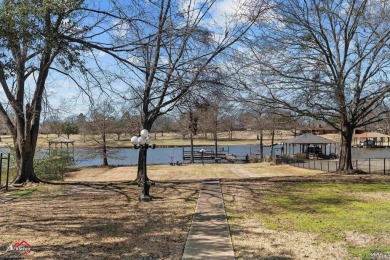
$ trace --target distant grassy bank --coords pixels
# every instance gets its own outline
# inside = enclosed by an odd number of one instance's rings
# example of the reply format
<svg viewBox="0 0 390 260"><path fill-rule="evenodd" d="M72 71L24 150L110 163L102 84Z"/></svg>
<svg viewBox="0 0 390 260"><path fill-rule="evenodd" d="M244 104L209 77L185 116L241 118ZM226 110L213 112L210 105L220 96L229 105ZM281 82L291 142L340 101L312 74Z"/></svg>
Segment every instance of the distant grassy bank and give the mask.
<svg viewBox="0 0 390 260"><path fill-rule="evenodd" d="M254 145L259 144L256 131L234 131L230 139L229 134L223 132L218 135L218 145L224 146L239 145ZM154 143L158 146L163 147L189 146L190 142L189 138L185 137L178 133L151 133L152 143ZM119 136L112 134L107 135L107 145L110 147L126 148L134 146L130 143L131 136L123 134ZM88 135L82 135L79 134L75 135L70 135L70 139L75 141L75 147L93 147L97 145L93 140L96 136L92 137ZM206 140L206 135L202 134L194 138L194 145L199 146L214 145L214 141L209 133ZM59 136L54 134L50 134L48 135L39 135L38 140L38 147L48 147L48 141L56 138ZM287 131L280 131L280 133L276 134L274 139L274 143L279 143L285 140L293 137L291 132ZM11 135L3 135L1 138L0 147L5 147L14 145L13 144ZM263 144L267 146L271 145L271 136L265 135L263 139Z"/></svg>

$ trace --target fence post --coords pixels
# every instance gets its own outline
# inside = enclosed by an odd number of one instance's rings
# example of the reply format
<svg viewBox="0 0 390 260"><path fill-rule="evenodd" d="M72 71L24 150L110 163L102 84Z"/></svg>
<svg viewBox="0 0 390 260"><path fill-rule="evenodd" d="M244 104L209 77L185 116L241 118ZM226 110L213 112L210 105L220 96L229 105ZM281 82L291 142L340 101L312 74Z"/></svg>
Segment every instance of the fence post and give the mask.
<svg viewBox="0 0 390 260"><path fill-rule="evenodd" d="M384 157L384 166L383 164L384 168L384 175L386 175L386 160Z"/></svg>
<svg viewBox="0 0 390 260"><path fill-rule="evenodd" d="M7 157L8 161L7 164L7 168L6 183L6 191L8 191L9 174L10 157L10 153L8 153L8 159Z"/></svg>
<svg viewBox="0 0 390 260"><path fill-rule="evenodd" d="M322 170L322 162L321 160L320 166L321 172Z"/></svg>
<svg viewBox="0 0 390 260"><path fill-rule="evenodd" d="M329 167L329 165L330 163L328 159L328 172L330 172Z"/></svg>
<svg viewBox="0 0 390 260"><path fill-rule="evenodd" d="M1 182L2 168L2 159L3 155L4 154L0 153L0 189L1 187Z"/></svg>
<svg viewBox="0 0 390 260"><path fill-rule="evenodd" d="M315 164L316 160L314 157L314 159L313 168L316 169L316 162Z"/></svg>
<svg viewBox="0 0 390 260"><path fill-rule="evenodd" d="M371 159L369 157L369 175L371 172Z"/></svg>
<svg viewBox="0 0 390 260"><path fill-rule="evenodd" d="M358 167L358 160L356 160L355 163L355 168L357 171Z"/></svg>

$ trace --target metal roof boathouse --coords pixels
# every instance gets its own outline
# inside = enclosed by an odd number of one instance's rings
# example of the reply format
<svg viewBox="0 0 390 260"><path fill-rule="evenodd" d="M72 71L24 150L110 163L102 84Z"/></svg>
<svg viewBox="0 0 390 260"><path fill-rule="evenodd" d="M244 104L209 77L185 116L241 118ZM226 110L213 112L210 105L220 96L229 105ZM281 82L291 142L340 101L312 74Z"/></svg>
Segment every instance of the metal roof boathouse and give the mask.
<svg viewBox="0 0 390 260"><path fill-rule="evenodd" d="M327 152L331 153L333 150L336 154L336 142L332 140L319 136L309 133L304 134L282 142L282 146L284 151L284 155L289 156L295 155L296 153L303 154L307 154L311 151L320 153L327 156ZM329 149L326 148L329 147Z"/></svg>

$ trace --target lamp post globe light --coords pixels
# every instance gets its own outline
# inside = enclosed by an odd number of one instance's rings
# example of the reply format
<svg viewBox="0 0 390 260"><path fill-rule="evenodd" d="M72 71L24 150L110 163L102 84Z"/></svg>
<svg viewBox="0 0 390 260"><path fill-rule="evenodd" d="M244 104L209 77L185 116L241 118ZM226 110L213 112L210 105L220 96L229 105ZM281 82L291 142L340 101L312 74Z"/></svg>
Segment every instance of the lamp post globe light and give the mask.
<svg viewBox="0 0 390 260"><path fill-rule="evenodd" d="M143 163L141 166L142 172L140 185L142 188L142 192L140 196L140 200L143 201L151 201L152 199L149 193L150 187L155 184L153 183L148 180L147 173L146 162L147 156L147 152L148 148L150 148L155 149L156 145L155 144L151 145L148 144L150 143L149 132L145 129L144 129L140 132L140 136L133 136L131 139L132 144L133 144L135 149L140 149L140 153L144 158Z"/></svg>

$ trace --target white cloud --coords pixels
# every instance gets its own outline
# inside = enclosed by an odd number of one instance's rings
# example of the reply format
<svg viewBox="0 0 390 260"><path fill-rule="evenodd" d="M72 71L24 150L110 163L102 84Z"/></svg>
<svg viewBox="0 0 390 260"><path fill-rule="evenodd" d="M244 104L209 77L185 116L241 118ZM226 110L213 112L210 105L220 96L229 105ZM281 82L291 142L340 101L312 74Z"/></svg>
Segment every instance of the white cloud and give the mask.
<svg viewBox="0 0 390 260"><path fill-rule="evenodd" d="M58 92L57 91L56 89L52 87L48 87L46 91L47 91L48 95L54 95Z"/></svg>
<svg viewBox="0 0 390 260"><path fill-rule="evenodd" d="M244 2L246 0L222 0L217 2L216 3L213 9L215 14L216 13L219 16L224 16L233 15L237 13L238 13L240 7Z"/></svg>
<svg viewBox="0 0 390 260"><path fill-rule="evenodd" d="M140 59L137 57L133 55L130 55L128 59L127 60L132 63L135 64L139 64L140 63Z"/></svg>
<svg viewBox="0 0 390 260"><path fill-rule="evenodd" d="M128 35L130 28L129 24L119 19L114 19L112 23L115 29L115 32L116 36L121 37L126 37L124 36Z"/></svg>
<svg viewBox="0 0 390 260"><path fill-rule="evenodd" d="M252 3L249 3L252 1L244 0L220 0L216 2L211 11L212 16L218 25L222 26L228 24L232 21L237 22L243 22L247 21L251 14L254 8Z"/></svg>
<svg viewBox="0 0 390 260"><path fill-rule="evenodd" d="M200 23L201 26L205 27L214 32L215 36L214 37L217 42L225 38L225 32L233 32L234 28L253 19L257 16L257 12L262 10L261 15L257 18L257 22L265 23L269 23L281 29L284 25L280 22L280 18L272 8L275 4L275 3L262 0L255 1L251 0L217 0L210 9L208 14ZM196 17L199 12L204 12L205 10L199 9L204 2L212 2L209 0L182 0L181 5L181 9L186 10L192 10L192 15L188 19Z"/></svg>
<svg viewBox="0 0 390 260"><path fill-rule="evenodd" d="M95 57L97 58L105 56L107 54L104 52L99 50L95 50L91 51L92 50L87 50L83 53L88 57Z"/></svg>

